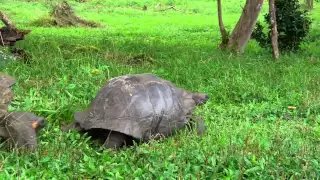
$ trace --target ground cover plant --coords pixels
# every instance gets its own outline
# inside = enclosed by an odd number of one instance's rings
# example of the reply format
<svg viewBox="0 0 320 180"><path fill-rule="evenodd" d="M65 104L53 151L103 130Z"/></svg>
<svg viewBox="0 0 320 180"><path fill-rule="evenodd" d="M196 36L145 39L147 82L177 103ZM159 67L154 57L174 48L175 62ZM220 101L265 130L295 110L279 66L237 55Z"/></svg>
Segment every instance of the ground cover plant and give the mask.
<svg viewBox="0 0 320 180"><path fill-rule="evenodd" d="M141 0L129 1L93 0L85 2L68 1L78 16L106 25L102 28L68 27L41 26L50 9L47 1L0 0L1 7L19 27L33 30L24 40L17 42L17 46L25 49L33 58L27 63L11 59L1 51L0 57L5 57L0 64L0 70L17 78L17 83L14 87L15 99L11 108L35 113L41 116L47 117L48 124L40 134L38 149L35 153L9 152L2 149L0 153L0 178L43 179L206 179L234 179L245 178L249 179L300 178L312 179L320 176L320 127L320 95L319 91L320 79L319 27L320 17L319 4L315 2L315 9L310 13L313 20L311 31L307 38L309 42L301 44L301 49L296 53L281 54L280 61L274 62L271 53L261 48L254 40L249 42L244 55L236 56L217 49L221 40L218 24L216 2L207 0L190 1L182 0L169 0L153 1ZM167 139L129 148L119 151L104 150L94 144L85 136L74 133L62 133L60 127L73 120L73 112L84 109L94 97L98 89L110 78L129 73L145 73L154 73L173 82L186 89L204 92L210 95L209 103L197 110L208 124L206 135L199 137L193 133L183 132ZM230 30L238 20L244 0L238 1L223 1L224 22ZM174 4L180 11L172 9L162 10ZM262 15L269 9L264 5ZM145 4L148 10L142 10ZM264 20L261 14L258 19Z"/></svg>

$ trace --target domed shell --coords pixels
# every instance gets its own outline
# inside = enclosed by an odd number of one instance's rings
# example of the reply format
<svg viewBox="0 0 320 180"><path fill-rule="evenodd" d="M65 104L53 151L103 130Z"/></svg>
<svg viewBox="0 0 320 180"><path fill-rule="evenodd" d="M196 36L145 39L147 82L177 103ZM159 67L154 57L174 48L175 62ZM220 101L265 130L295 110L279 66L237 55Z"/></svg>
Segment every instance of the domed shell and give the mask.
<svg viewBox="0 0 320 180"><path fill-rule="evenodd" d="M0 73L0 86L7 87L9 88L16 83L16 80L12 77L8 75L1 72Z"/></svg>
<svg viewBox="0 0 320 180"><path fill-rule="evenodd" d="M10 76L2 73L0 71L0 118L4 116L7 112L9 103L13 99L14 95L10 88L16 82L13 77Z"/></svg>
<svg viewBox="0 0 320 180"><path fill-rule="evenodd" d="M192 93L180 88L175 87L171 82L162 79L152 74L136 74L117 77L112 79L104 85L95 98L86 110L75 113L75 121L79 123L81 127L86 130L96 128L109 129L107 130L117 131L129 135L135 138L148 140L152 136L159 134L166 136L171 135L175 129L181 129L187 124L192 112L196 105L196 101L192 97Z"/></svg>

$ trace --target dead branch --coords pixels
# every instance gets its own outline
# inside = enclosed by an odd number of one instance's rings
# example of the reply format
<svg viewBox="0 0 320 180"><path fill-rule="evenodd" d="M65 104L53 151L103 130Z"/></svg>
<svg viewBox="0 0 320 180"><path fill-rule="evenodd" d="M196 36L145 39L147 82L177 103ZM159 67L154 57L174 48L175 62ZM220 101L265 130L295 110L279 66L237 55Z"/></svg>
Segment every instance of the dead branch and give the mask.
<svg viewBox="0 0 320 180"><path fill-rule="evenodd" d="M158 11L166 11L171 9L177 11L184 13L183 11L179 9L174 6L170 6L164 9Z"/></svg>
<svg viewBox="0 0 320 180"><path fill-rule="evenodd" d="M7 27L11 29L16 29L16 28L15 24L10 21L5 13L3 13L0 9L0 18L1 20L6 26Z"/></svg>
<svg viewBox="0 0 320 180"><path fill-rule="evenodd" d="M153 8L155 9L159 8L161 5L161 3L159 3Z"/></svg>

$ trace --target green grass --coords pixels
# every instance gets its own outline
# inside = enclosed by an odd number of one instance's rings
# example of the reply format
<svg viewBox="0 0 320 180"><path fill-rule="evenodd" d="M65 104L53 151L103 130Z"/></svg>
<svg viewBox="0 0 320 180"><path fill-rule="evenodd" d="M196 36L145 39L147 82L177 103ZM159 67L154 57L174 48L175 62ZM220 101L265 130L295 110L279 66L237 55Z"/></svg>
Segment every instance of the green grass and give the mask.
<svg viewBox="0 0 320 180"><path fill-rule="evenodd" d="M17 46L22 47L33 55L31 65L16 61L8 63L2 71L13 75L19 81L14 87L16 109L28 111L47 117L48 125L39 135L39 149L36 153L0 152L0 179L7 179L89 179L93 178L126 179L234 179L242 178L261 179L290 178L296 179L320 177L320 127L320 77L319 73L320 63L319 43L320 4L316 3L312 15L314 19L312 31L308 38L311 42L303 45L301 51L295 54L282 54L279 62L272 61L272 55L258 46L256 42L250 41L243 56L235 56L217 49L220 39L217 17L216 2L207 0L192 1L182 0L135 0L101 1L95 0L85 3L70 2L79 16L102 23L106 28L69 28L39 27L34 23L47 16L50 6L43 1L29 2L18 0L0 0L1 7L20 28L32 29L32 33L26 36L26 40L18 42ZM62 133L59 128L73 119L73 113L86 107L99 89L109 78L125 74L150 72L167 79L186 89L208 93L211 101L196 111L206 120L208 133L201 137L185 132L161 141L129 148L119 151L104 150L91 144L89 139L76 133ZM224 23L230 31L239 18L244 1L235 1L223 3ZM145 62L141 65L129 66L127 60L142 53L154 58L154 63ZM167 5L174 4L185 13L170 10L161 12L151 9L159 2ZM148 4L149 11L141 11L143 4ZM296 110L289 110L287 106L297 106ZM263 13L267 12L268 6L263 6ZM95 68L99 69L98 73L90 72Z"/></svg>

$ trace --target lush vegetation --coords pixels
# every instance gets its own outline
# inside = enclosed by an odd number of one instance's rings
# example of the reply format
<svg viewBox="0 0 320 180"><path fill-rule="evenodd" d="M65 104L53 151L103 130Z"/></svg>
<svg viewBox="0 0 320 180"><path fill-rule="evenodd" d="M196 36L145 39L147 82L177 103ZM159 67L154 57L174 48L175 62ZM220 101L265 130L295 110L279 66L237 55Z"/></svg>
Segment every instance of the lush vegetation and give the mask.
<svg viewBox="0 0 320 180"><path fill-rule="evenodd" d="M300 4L299 0L280 0L275 1L276 11L278 38L279 49L282 51L294 51L300 48L301 43L305 40L304 38L308 35L310 28L311 21L308 10L305 10L302 8L304 4ZM252 37L254 39L263 47L272 48L272 42L271 38L272 30L272 25L270 21L270 15L268 12L264 17L264 21L268 26L268 31L267 35L263 32L264 28L259 21L257 22L255 31L253 32Z"/></svg>
<svg viewBox="0 0 320 180"><path fill-rule="evenodd" d="M0 152L0 178L4 179L20 177L22 179L65 179L73 177L79 179L102 178L117 179L212 179L218 178L235 179L239 178L262 179L286 178L291 177L296 179L320 177L320 90L320 80L319 69L320 65L319 40L320 6L317 2L311 14L313 20L312 29L307 38L310 42L302 44L296 55L292 53L282 54L279 62L273 62L271 53L263 49L254 41L250 41L243 56L235 56L217 49L221 39L217 19L216 1L202 0L193 1L185 0L136 0L132 1L122 0L94 0L84 3L69 1L78 15L84 18L105 24L106 28L69 28L41 27L51 7L44 1L0 0L1 7L20 28L32 29L32 33L16 45L27 50L34 58L28 63L13 61L1 65L2 71L10 74L17 78L18 82L14 87L15 97L13 109L22 109L47 117L48 123L39 136L39 151L32 153L8 152L4 150ZM62 133L59 128L71 120L75 111L85 108L94 97L97 91L109 78L129 73L152 72L190 90L205 92L210 95L210 101L197 111L206 121L208 131L202 138L186 131L167 139L117 151L103 150L87 138L76 133ZM224 24L231 30L239 18L244 0L223 1ZM173 10L157 11L152 9L160 2L164 5L173 4L185 13ZM269 8L264 5L260 20ZM147 11L141 10L145 3L148 7Z"/></svg>

